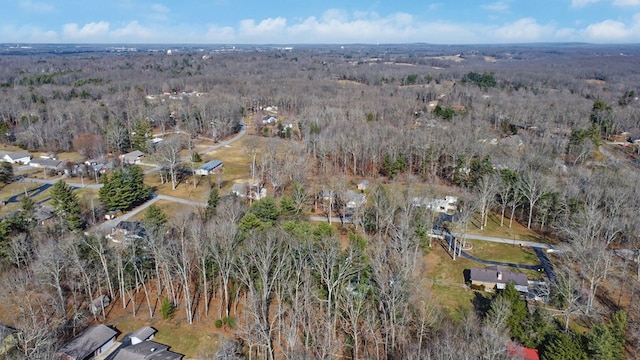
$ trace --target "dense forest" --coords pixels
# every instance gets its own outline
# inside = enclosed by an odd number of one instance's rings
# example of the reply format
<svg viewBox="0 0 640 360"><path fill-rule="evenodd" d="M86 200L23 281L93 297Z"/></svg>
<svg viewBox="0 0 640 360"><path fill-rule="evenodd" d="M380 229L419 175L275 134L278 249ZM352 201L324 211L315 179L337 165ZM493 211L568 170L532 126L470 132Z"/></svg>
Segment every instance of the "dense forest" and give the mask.
<svg viewBox="0 0 640 360"><path fill-rule="evenodd" d="M107 312L88 313L86 305L102 293L110 296L112 303L136 316L210 324L211 329L225 329L225 341L210 354L195 354L193 358L330 359L512 359L512 345L538 349L542 359L631 359L640 341L640 308L636 299L640 286L638 154L640 150L633 141L640 136L639 46L543 45L526 46L309 46L289 48L252 47L115 52L111 51L0 53L0 142L5 148L39 152L75 152L86 158L114 158L133 149L154 152L174 184L179 180L176 154L185 143L149 146L150 133L178 132L217 141L249 128L245 146L254 158L250 171L271 196L251 203L213 187L205 208L187 208L169 215L153 205L145 210L144 237L116 247L97 227L89 209L63 181L51 187L50 196L58 221L43 227L34 220L34 202L23 195L19 209L0 221L3 298L1 321L21 331L20 345L11 357L48 360L61 344L93 322L108 322ZM422 275L434 265L425 256L437 246L428 234L439 218L413 199L442 197L442 187L459 198L455 229L465 229L474 219L481 224L493 213L505 228L515 222L535 231L559 251L551 255L555 274L546 303L523 299L511 285L496 295L477 291L469 308L452 309L424 289ZM142 172L131 166L104 176L100 198L106 210L124 209L146 200L151 190L142 185ZM374 181L363 206L347 215L346 192L354 178ZM121 195L108 195L129 185L126 178L135 178L138 197L120 206ZM351 227L308 221L312 211L317 215L348 217ZM278 124L265 124L263 116L277 113ZM315 190L331 193L328 206Z"/></svg>

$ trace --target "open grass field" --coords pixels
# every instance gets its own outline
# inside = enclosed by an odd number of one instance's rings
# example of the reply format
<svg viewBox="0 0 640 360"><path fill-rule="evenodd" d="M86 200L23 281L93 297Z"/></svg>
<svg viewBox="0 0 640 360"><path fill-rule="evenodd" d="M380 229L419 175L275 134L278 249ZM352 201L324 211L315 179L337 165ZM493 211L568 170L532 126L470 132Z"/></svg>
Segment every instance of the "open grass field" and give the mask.
<svg viewBox="0 0 640 360"><path fill-rule="evenodd" d="M425 269L421 284L426 293L434 298L434 303L438 305L454 317L460 308L469 310L473 308L472 301L474 295L474 291L464 285L464 270L479 265L471 261L461 258L453 260L438 243L434 242L433 247L424 257Z"/></svg>
<svg viewBox="0 0 640 360"><path fill-rule="evenodd" d="M224 163L224 168L222 176L221 187L221 194L225 194L229 192L233 183L246 179L250 179L251 175L251 167L252 157L250 154L249 146L256 146L257 150L261 147L253 144L261 144L266 140L259 137L251 136L245 136L241 140L203 155L202 156L203 163L216 158ZM259 157L259 149L258 154Z"/></svg>
<svg viewBox="0 0 640 360"><path fill-rule="evenodd" d="M47 185L44 185L27 182L14 182L9 184L5 185L0 188L0 200L5 201L5 205L0 207L0 216L5 216L19 210L21 207L21 198L25 195L25 190L36 203L46 200L48 197Z"/></svg>
<svg viewBox="0 0 640 360"><path fill-rule="evenodd" d="M195 177L196 187L193 186L194 176L186 176L177 186L175 190L171 190L171 183L160 184L160 173L153 173L145 176L145 183L153 188L157 193L172 196L188 199L196 201L206 202L210 190L212 186L220 186L220 194L224 195L230 192L232 185L236 182L241 180L250 178L250 167L251 159L245 146L246 137L234 143L224 147L202 155L202 163L193 164L196 168L209 161L214 159L221 160L224 165L222 173ZM255 142L256 137L250 140Z"/></svg>
<svg viewBox="0 0 640 360"><path fill-rule="evenodd" d="M160 174L157 172L145 175L144 183L154 189L155 193L202 202L206 202L208 198L211 187L216 185L215 175L211 175L211 180L207 177L196 176L196 184L195 189L193 182L195 177L191 176L186 177L183 181L178 184L175 190L172 190L172 185L170 181L161 185Z"/></svg>
<svg viewBox="0 0 640 360"><path fill-rule="evenodd" d="M531 265L539 264L539 260L532 249L527 247L521 247L516 244L508 244L474 240L466 240L473 248L465 252L482 259L497 261Z"/></svg>
<svg viewBox="0 0 640 360"><path fill-rule="evenodd" d="M505 217L503 226L500 226L500 214L490 213L487 225L483 230L480 230L480 214L478 213L470 222L467 228L467 233L479 235L512 239L515 241L520 240L524 241L543 242L549 242L533 230L527 228L514 220L510 229L509 226L509 218ZM461 229L457 229L454 231L461 231Z"/></svg>
<svg viewBox="0 0 640 360"><path fill-rule="evenodd" d="M192 210L197 211L197 209L193 207L183 204L165 200L158 200L154 205L161 209L167 216L170 220L176 214L186 212ZM145 211L141 211L130 218L130 221L143 221L145 217L146 209Z"/></svg>

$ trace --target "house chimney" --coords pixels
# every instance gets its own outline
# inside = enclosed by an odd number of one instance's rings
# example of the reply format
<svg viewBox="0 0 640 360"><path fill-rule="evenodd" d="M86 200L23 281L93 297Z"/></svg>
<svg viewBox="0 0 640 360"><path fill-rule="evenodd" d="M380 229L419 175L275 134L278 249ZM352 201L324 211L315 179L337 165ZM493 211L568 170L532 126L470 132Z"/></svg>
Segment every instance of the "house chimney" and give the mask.
<svg viewBox="0 0 640 360"><path fill-rule="evenodd" d="M498 271L497 274L497 280L502 280L502 272Z"/></svg>

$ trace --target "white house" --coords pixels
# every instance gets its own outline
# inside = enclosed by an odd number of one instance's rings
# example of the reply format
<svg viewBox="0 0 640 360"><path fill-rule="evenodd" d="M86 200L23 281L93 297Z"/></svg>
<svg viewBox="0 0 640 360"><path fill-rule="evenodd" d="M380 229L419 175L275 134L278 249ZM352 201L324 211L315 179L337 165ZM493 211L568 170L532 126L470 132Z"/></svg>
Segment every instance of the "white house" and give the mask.
<svg viewBox="0 0 640 360"><path fill-rule="evenodd" d="M29 163L30 166L34 167L50 169L61 169L63 166L63 162L59 160L50 159L38 158L34 158L36 159L32 159Z"/></svg>
<svg viewBox="0 0 640 360"><path fill-rule="evenodd" d="M209 175L213 173L219 172L222 170L223 166L223 162L219 160L212 160L204 164L197 169L195 170L195 174L200 175Z"/></svg>
<svg viewBox="0 0 640 360"><path fill-rule="evenodd" d="M277 122L278 121L277 117L271 115L267 115L262 118L262 123L265 125L269 124L273 124Z"/></svg>
<svg viewBox="0 0 640 360"><path fill-rule="evenodd" d="M140 162L144 156L144 153L138 150L136 150L123 155L121 155L121 157L122 161L127 164L136 164Z"/></svg>
<svg viewBox="0 0 640 360"><path fill-rule="evenodd" d="M28 164L30 162L31 158L30 154L27 152L16 152L0 151L0 160L3 160L13 164L18 163L24 164Z"/></svg>

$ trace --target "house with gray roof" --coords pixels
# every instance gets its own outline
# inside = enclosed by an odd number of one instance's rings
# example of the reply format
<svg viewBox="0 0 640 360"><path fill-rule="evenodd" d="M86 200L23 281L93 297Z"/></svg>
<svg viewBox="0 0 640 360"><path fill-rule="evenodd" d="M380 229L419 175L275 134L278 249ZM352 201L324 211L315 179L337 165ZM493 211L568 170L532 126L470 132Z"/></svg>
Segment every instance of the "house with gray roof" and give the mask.
<svg viewBox="0 0 640 360"><path fill-rule="evenodd" d="M62 360L86 360L91 359L99 355L104 354L115 349L115 339L118 334L117 331L103 324L99 324L88 328L77 336L66 343L60 348L55 359Z"/></svg>
<svg viewBox="0 0 640 360"><path fill-rule="evenodd" d="M121 155L121 160L122 158L123 163L132 165L141 162L141 161L145 154L142 151L137 150Z"/></svg>
<svg viewBox="0 0 640 360"><path fill-rule="evenodd" d="M490 266L484 269L476 268L470 268L470 281L473 286L482 287L487 291L502 290L505 288L507 283L512 282L518 291L524 293L528 292L529 283L526 275L522 273L507 271L501 266Z"/></svg>
<svg viewBox="0 0 640 360"><path fill-rule="evenodd" d="M195 174L200 175L209 175L213 173L216 173L221 171L223 167L223 162L219 160L212 160L204 164L197 169L195 170Z"/></svg>
<svg viewBox="0 0 640 360"><path fill-rule="evenodd" d="M111 360L182 360L183 355L170 351L168 346L152 341L145 341L127 346L123 345Z"/></svg>
<svg viewBox="0 0 640 360"><path fill-rule="evenodd" d="M51 159L37 158L33 158L29 163L30 166L34 167L50 169L60 169L62 168L64 163L60 160Z"/></svg>
<svg viewBox="0 0 640 360"><path fill-rule="evenodd" d="M30 162L31 158L30 154L27 152L22 151L20 152L0 151L0 160L6 161L11 163L13 164L18 163L23 164L27 164Z"/></svg>

